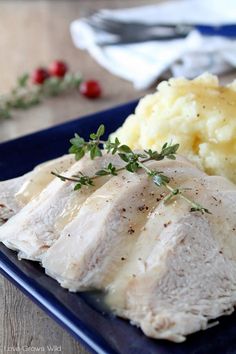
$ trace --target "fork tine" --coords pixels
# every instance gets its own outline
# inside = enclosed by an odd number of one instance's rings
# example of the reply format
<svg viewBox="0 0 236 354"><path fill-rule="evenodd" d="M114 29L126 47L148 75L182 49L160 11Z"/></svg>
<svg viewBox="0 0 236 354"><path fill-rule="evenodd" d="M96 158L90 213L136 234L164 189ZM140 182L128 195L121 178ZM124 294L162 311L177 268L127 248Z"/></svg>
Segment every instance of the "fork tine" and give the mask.
<svg viewBox="0 0 236 354"><path fill-rule="evenodd" d="M114 29L118 29L122 27L122 25L127 24L124 22L122 22L114 19L108 18L101 14L95 14L97 15L91 17L97 22L103 24L109 28Z"/></svg>
<svg viewBox="0 0 236 354"><path fill-rule="evenodd" d="M109 33L116 34L120 34L122 31L123 33L123 27L124 25L126 30L127 30L126 26L122 23L117 21L113 21L112 19L108 19L104 17L99 16L98 17L96 13L96 16L88 17L90 18L85 19L86 22L96 29L105 31Z"/></svg>

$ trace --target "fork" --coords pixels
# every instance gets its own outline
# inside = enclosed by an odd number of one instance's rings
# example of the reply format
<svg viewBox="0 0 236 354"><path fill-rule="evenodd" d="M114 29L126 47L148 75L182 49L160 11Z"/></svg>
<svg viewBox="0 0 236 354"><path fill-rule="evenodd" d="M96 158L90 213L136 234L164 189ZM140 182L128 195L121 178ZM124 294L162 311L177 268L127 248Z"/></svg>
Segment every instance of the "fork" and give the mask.
<svg viewBox="0 0 236 354"><path fill-rule="evenodd" d="M198 30L201 34L213 36L218 35L231 38L236 38L236 24L230 24L217 26L198 24L194 25L190 24L166 24L154 23L150 24L138 22L126 22L104 16L104 14L96 13L84 20L87 24L97 31L103 32L114 35L115 38L107 39L98 44L107 44L141 42L151 40L167 40L179 38L182 38L188 35L190 31L194 29Z"/></svg>
<svg viewBox="0 0 236 354"><path fill-rule="evenodd" d="M125 22L114 19L104 17L102 16L94 15L84 20L90 26L97 31L105 32L114 35L119 36L122 41L141 41L153 39L169 39L173 38L184 37L188 34L190 30L190 26L182 25L163 24L159 25L155 24L151 25L143 23L135 22Z"/></svg>

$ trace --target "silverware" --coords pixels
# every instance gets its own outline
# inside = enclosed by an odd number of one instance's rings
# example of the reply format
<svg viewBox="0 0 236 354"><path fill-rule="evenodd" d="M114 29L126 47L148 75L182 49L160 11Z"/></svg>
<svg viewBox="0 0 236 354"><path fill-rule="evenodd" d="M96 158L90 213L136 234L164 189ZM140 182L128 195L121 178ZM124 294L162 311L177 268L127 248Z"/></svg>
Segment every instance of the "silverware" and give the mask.
<svg viewBox="0 0 236 354"><path fill-rule="evenodd" d="M185 37L189 32L192 28L192 26L180 25L178 26L170 24L157 25L157 24L150 25L145 23L133 22L129 23L97 15L95 15L83 20L91 27L98 32L104 32L113 35L113 38L104 40L104 44L115 44L137 42L141 42L145 41L158 39L159 40L167 40ZM102 44L101 40L98 40L101 42L98 44Z"/></svg>
<svg viewBox="0 0 236 354"><path fill-rule="evenodd" d="M196 29L204 35L218 35L231 38L236 38L236 25L232 24L219 26L196 24L195 25L189 24L166 24L154 23L150 24L138 22L126 22L112 18L108 18L105 14L98 12L83 20L97 32L106 33L110 35L110 38L104 39L98 39L97 45L98 44L102 45L115 44L133 43L154 40L168 40L186 37L192 29Z"/></svg>

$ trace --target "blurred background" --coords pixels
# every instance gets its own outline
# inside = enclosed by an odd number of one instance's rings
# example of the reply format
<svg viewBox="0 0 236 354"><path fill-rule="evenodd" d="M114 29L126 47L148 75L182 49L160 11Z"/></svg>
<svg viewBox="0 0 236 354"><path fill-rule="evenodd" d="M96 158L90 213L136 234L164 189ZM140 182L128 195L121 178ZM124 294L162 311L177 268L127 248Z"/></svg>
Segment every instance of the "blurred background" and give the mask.
<svg viewBox="0 0 236 354"><path fill-rule="evenodd" d="M70 23L77 18L83 17L101 8L116 8L147 4L146 0L120 0L116 1L106 0L50 1L42 0L34 1L8 0L0 2L0 69L1 73L0 82L0 94L5 94L15 85L17 77L25 72L32 72L37 66L46 66L55 59L60 59L66 61L72 72L79 70L85 79L95 79L99 81L103 90L103 96L95 101L88 100L82 97L76 92L50 99L46 102L29 110L19 111L11 119L0 122L0 141L11 139L21 135L77 117L110 107L141 96L148 91L136 92L131 84L111 74L97 63L86 51L78 50L73 44L70 33ZM150 3L157 3L151 0Z"/></svg>
<svg viewBox="0 0 236 354"><path fill-rule="evenodd" d="M8 0L1 0L0 5L0 95L6 94L15 86L17 78L25 72L32 74L36 68L48 66L53 60L58 59L62 60L68 64L70 73L80 71L84 80L97 80L103 89L100 99L90 100L82 96L75 90L53 98L47 99L41 104L27 110L20 110L14 113L11 119L0 120L0 142L25 134L125 102L138 98L154 90L158 82L164 77L175 75L195 76L203 71L210 70L214 66L213 72L219 73L222 82L227 82L234 77L234 69L236 65L235 42L226 37L211 36L210 40L193 30L189 35L184 34L183 38L166 41L156 39L142 43L105 45L97 45L96 41L110 39L114 33L104 37L101 29L93 25L97 25L99 18L93 15L102 9L115 9L121 11L105 13L105 17L121 21L132 22L140 21L146 23L174 24L191 22L216 25L236 23L236 2L232 0L226 0L227 4L219 0L174 0L170 2L163 0L95 0L59 1L40 0L36 1ZM148 11L137 8L145 5L153 5ZM86 23L80 19L89 17L94 23ZM139 32L134 29L131 34ZM128 11L122 9L132 8Z"/></svg>
<svg viewBox="0 0 236 354"><path fill-rule="evenodd" d="M94 13L104 8L122 10L118 13L108 12L105 16L128 22L136 22L139 17L143 23L155 22L154 18L156 13L160 23L165 24L169 22L172 26L180 21L195 20L195 24L200 22L207 25L209 20L211 25L236 24L236 0L223 1L211 0L186 0L183 5L181 0L174 0L167 7L146 11L122 11L123 8L130 8L147 5L169 4L166 0L83 0L71 1L41 0L35 1L1 0L0 8L0 96L9 93L16 84L17 78L27 71L31 76L36 68L48 66L54 59L59 59L67 63L70 73L80 71L84 81L92 79L98 81L102 88L102 95L95 99L90 99L80 94L78 89L45 100L40 104L29 109L14 111L11 118L0 119L0 142L4 141L78 117L114 106L140 97L155 90L157 83L164 77L186 73L193 76L207 70L219 73L221 82L226 83L235 78L236 56L235 39L220 36L205 38L193 29L188 29L189 33L184 33L184 37L171 41L146 41L133 44L98 44L97 40L111 40L115 30L107 36L96 26L105 13L94 18ZM62 354L87 353L87 351L10 284L7 280L0 278L0 342L3 348L22 346L46 347L48 345L58 345ZM75 23L75 20L92 16L93 22L80 21Z"/></svg>

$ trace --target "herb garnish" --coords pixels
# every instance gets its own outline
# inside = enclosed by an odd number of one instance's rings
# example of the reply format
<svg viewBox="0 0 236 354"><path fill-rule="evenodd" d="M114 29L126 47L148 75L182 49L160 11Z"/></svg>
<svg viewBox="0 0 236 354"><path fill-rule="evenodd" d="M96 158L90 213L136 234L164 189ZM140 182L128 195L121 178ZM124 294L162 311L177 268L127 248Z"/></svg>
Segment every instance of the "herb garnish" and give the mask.
<svg viewBox="0 0 236 354"><path fill-rule="evenodd" d="M118 154L121 159L126 163L124 167L118 168L111 163L108 164L107 167L96 172L94 176L87 176L81 173L68 177L59 174L55 172L52 172L53 175L59 178L63 181L72 181L76 183L74 189L75 190L81 189L84 186L90 186L94 185L93 180L103 176L108 175L115 176L121 171L126 170L134 174L137 170L142 169L146 172L147 176L153 180L154 184L158 187L164 186L170 193L164 198L164 203L168 202L178 195L181 198L191 205L190 212L194 212L198 211L202 213L206 213L211 214L209 210L187 197L180 188L174 188L169 185L170 179L168 176L164 175L162 171L152 170L144 163L152 160L159 161L163 160L165 158L175 160L177 151L179 147L179 144L165 143L162 147L160 153L151 149L146 150L142 153L136 153L128 146L120 143L117 137L114 142L111 142L109 138L107 141L100 140L101 136L105 133L105 126L101 124L96 133L92 133L88 142L87 142L77 134L70 140L71 146L68 152L75 154L75 159L80 160L86 153L90 153L90 158L93 159L98 156L102 156L101 144L107 153Z"/></svg>
<svg viewBox="0 0 236 354"><path fill-rule="evenodd" d="M53 76L44 81L41 85L29 85L30 78L29 74L25 74L18 78L16 86L9 94L0 96L0 118L10 118L13 109L27 109L31 107L40 103L44 98L52 96L56 96L62 93L70 91L79 87L82 81L80 73L71 74L67 73L63 78Z"/></svg>

